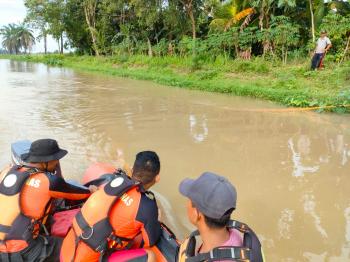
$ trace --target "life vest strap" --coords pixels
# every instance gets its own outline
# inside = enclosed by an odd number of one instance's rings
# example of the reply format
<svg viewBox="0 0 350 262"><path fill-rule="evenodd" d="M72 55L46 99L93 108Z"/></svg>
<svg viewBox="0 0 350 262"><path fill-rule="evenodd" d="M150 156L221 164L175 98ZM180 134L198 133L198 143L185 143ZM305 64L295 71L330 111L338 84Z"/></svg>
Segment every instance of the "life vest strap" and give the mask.
<svg viewBox="0 0 350 262"><path fill-rule="evenodd" d="M110 234L112 235L108 239L112 242L110 243L109 244L108 249L109 253L117 251L125 250L129 250L132 246L134 243L133 239L130 238L120 237L114 234ZM125 244L126 243L128 244Z"/></svg>
<svg viewBox="0 0 350 262"><path fill-rule="evenodd" d="M129 243L121 249L129 249L132 244L132 239L118 236L113 233L113 228L109 222L108 218L103 219L92 226L90 226L83 216L81 211L79 211L76 216L76 221L80 228L82 232L78 238L84 242L89 246L96 251L101 253L105 252L108 248L108 240L112 240L119 246L123 246L123 242Z"/></svg>
<svg viewBox="0 0 350 262"><path fill-rule="evenodd" d="M85 219L80 210L76 215L76 220L79 226L82 231L81 235L80 236L83 240L87 240L90 239L93 234L93 227L90 226ZM89 232L90 230L90 233L85 233L88 232Z"/></svg>
<svg viewBox="0 0 350 262"><path fill-rule="evenodd" d="M0 232L3 233L8 234L10 232L11 228L11 226L8 226L0 224Z"/></svg>
<svg viewBox="0 0 350 262"><path fill-rule="evenodd" d="M80 210L75 217L75 220L79 229L80 235L77 234L77 230L74 230L74 225L73 227L76 237L75 251L80 240L83 242L96 252L100 252L101 256L111 249L116 250L127 249L131 247L131 239L120 237L114 234L114 230L109 220L111 210L113 206L121 197L125 193L133 188L140 187L140 183L131 179L122 170L118 170L108 177L112 178L102 189L106 195L106 198L112 198L110 204L103 207L106 212L107 210L107 215L99 220L98 222L88 222ZM110 240L113 243L109 247L110 242Z"/></svg>
<svg viewBox="0 0 350 262"><path fill-rule="evenodd" d="M233 228L238 230L243 233L245 233L249 231L251 231L251 230L248 225L245 224L241 222L234 220L230 220L227 227L229 228Z"/></svg>
<svg viewBox="0 0 350 262"><path fill-rule="evenodd" d="M195 256L186 258L186 262L192 262L211 261L231 260L234 261L238 260L241 261L250 261L250 250L246 248L231 246L220 247L216 248L215 248L209 252L205 253L200 253Z"/></svg>
<svg viewBox="0 0 350 262"><path fill-rule="evenodd" d="M14 220L12 221L10 226L2 224L0 224L0 232L5 234L2 240L23 240L29 243L33 237L33 227L32 218L24 215L21 205L20 201L23 188L28 178L32 175L40 172L37 168L18 165L13 165L4 177L0 184L0 194L19 199L18 205L19 211ZM24 166L25 168L25 170L20 171ZM3 221L1 222L7 224Z"/></svg>
<svg viewBox="0 0 350 262"><path fill-rule="evenodd" d="M213 261L227 260L236 261L246 261L263 262L264 260L261 247L261 244L258 238L252 229L247 225L238 221L230 220L226 227L229 229L235 229L243 233L243 247L227 246L218 247L207 253L203 253L195 254L196 244L196 238L199 234L198 230L191 233L184 251L182 255L186 256L185 262L190 262Z"/></svg>
<svg viewBox="0 0 350 262"><path fill-rule="evenodd" d="M98 222L92 226L90 226L83 216L81 211L79 211L76 216L76 221L82 232L78 238L82 240L84 242L95 251L103 253L107 248L107 242L108 237L112 234L113 230L113 229L109 222L107 218L102 220Z"/></svg>

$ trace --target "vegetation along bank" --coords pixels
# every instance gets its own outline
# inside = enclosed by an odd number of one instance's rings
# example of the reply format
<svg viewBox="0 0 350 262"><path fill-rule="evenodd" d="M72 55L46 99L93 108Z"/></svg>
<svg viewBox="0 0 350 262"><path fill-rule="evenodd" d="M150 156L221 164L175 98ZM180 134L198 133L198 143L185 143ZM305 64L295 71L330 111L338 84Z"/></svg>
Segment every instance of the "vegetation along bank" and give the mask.
<svg viewBox="0 0 350 262"><path fill-rule="evenodd" d="M189 57L150 57L141 55L127 56L111 56L103 57L68 55L2 55L0 57L23 61L40 62L50 65L67 67L118 76L146 80L151 80L161 84L192 89L265 99L289 106L298 107L316 107L337 106L333 108L324 108L328 111L341 112L349 111L350 99L350 62L339 67L336 63L328 63L327 68L321 71L309 71L309 60L291 62L287 65L283 65L282 62L269 62L259 58L249 61L239 60L226 60L220 57L213 62L200 63L195 70L193 66L193 59Z"/></svg>
<svg viewBox="0 0 350 262"><path fill-rule="evenodd" d="M0 29L3 40L1 53L7 53L1 57L36 62L43 62L50 65L64 66L122 76L150 80L167 85L260 98L277 102L284 105L298 107L321 107L331 111L341 112L350 111L350 2L338 0L325 1L305 0L257 0L253 1L222 0L132 0L64 0L24 0L27 15L22 24L10 24ZM327 31L332 44L324 60L325 69L316 71L310 71L310 60L321 31ZM46 39L49 34L58 42L57 55L26 55L38 39L43 40L43 52L47 53ZM75 53L63 56L65 48ZM34 28L39 36L34 37Z"/></svg>

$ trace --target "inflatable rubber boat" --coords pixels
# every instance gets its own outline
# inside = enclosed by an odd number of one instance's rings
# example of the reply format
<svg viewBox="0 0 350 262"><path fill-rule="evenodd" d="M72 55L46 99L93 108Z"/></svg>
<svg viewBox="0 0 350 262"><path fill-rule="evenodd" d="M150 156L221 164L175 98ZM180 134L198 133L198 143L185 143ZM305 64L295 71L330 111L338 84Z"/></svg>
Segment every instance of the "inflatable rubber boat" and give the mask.
<svg viewBox="0 0 350 262"><path fill-rule="evenodd" d="M80 209L83 204L82 202L62 201L64 200L55 202L51 219L47 219L48 223L47 228L49 228L52 236L65 237L71 226L74 217ZM162 232L161 236L156 245L151 248L156 256L157 262L177 262L177 255L179 248L179 244L174 233L164 224L161 224ZM86 188L91 185L100 186L112 180L116 169L113 165L106 163L93 163L85 172L82 179L83 185L80 185L73 181L67 181L67 182ZM14 165L27 165L21 158L21 155L28 152L31 144L30 140L23 140L15 142L11 146L11 158ZM135 250L131 249L130 250L120 251L124 253L125 262L129 256L131 260L135 254ZM114 254L111 254L107 261L116 262L121 257ZM59 165L55 174L61 176L61 170Z"/></svg>

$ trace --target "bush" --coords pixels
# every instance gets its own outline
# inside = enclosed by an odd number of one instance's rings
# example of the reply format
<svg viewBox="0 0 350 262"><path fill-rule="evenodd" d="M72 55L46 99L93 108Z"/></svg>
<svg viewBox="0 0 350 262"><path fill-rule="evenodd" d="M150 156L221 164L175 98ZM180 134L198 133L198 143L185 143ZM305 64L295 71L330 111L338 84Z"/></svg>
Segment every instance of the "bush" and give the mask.
<svg viewBox="0 0 350 262"><path fill-rule="evenodd" d="M120 64L125 63L129 61L129 55L126 53L122 53L122 54L115 56L114 56L110 59L108 60L114 64Z"/></svg>
<svg viewBox="0 0 350 262"><path fill-rule="evenodd" d="M53 55L44 56L44 63L48 65L55 66L62 66L63 64L63 62L64 56L59 54L51 54Z"/></svg>
<svg viewBox="0 0 350 262"><path fill-rule="evenodd" d="M211 70L213 71L209 71L199 72L195 73L195 76L199 78L201 80L211 80L216 77L218 76L219 72L216 70Z"/></svg>
<svg viewBox="0 0 350 262"><path fill-rule="evenodd" d="M196 54L192 59L191 67L191 71L195 71L201 69L206 62L207 60L206 56L203 54Z"/></svg>
<svg viewBox="0 0 350 262"><path fill-rule="evenodd" d="M341 69L340 70L342 76L343 74L343 76L346 81L350 81L350 65L346 66ZM348 87L350 88L350 82ZM350 99L350 96L349 97Z"/></svg>
<svg viewBox="0 0 350 262"><path fill-rule="evenodd" d="M163 56L167 55L168 51L168 47L169 43L163 38L164 39L160 39L162 40L160 41L154 46L153 47L153 51L155 55L159 56Z"/></svg>
<svg viewBox="0 0 350 262"><path fill-rule="evenodd" d="M257 59L250 61L249 61L237 59L234 62L234 67L235 71L242 72L252 72L264 74L269 72L270 70L267 62L261 59Z"/></svg>

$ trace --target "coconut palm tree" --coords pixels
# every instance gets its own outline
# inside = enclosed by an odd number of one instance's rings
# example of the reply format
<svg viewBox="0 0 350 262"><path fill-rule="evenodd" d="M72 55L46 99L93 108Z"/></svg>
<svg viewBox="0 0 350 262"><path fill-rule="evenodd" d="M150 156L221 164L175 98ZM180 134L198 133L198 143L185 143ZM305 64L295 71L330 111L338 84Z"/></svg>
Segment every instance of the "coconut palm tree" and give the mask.
<svg viewBox="0 0 350 262"><path fill-rule="evenodd" d="M13 53L17 54L19 53L22 48L26 54L27 50L31 50L32 47L35 43L35 38L34 38L32 30L28 29L24 24L16 25L18 24L10 24L6 26L4 26L0 29L0 33L3 37L2 45L9 53Z"/></svg>
<svg viewBox="0 0 350 262"><path fill-rule="evenodd" d="M33 46L35 43L35 39L33 35L33 31L25 26L24 24L19 24L21 25L17 26L17 35L20 47L23 48L25 53L28 51L26 50L31 50Z"/></svg>
<svg viewBox="0 0 350 262"><path fill-rule="evenodd" d="M5 49L10 53L15 53L17 54L20 48L18 44L17 37L16 25L14 24L8 24L7 26L3 26L0 30L0 34L2 35L3 39L2 44Z"/></svg>

